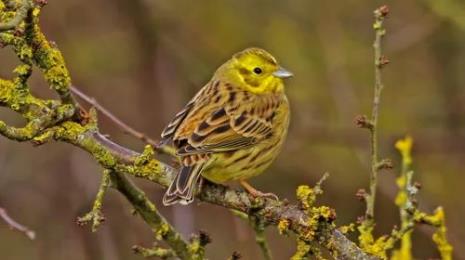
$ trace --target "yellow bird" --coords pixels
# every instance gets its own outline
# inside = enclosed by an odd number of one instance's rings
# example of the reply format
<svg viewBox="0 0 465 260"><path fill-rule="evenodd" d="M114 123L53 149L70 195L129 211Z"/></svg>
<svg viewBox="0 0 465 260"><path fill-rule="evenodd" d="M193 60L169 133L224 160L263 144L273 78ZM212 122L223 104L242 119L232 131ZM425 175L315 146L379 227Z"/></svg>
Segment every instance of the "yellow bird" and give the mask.
<svg viewBox="0 0 465 260"><path fill-rule="evenodd" d="M197 188L200 184L203 178L215 183L224 183L230 181L239 181L248 192L255 196L270 196L253 188L245 180L261 173L271 164L278 154L286 136L290 117L288 101L284 91L283 79L293 77L292 73L281 67L273 56L264 50L257 48L249 48L236 54L216 71L213 77L174 118L163 131L161 135L161 146L172 142L180 159L182 165L178 174L167 190L163 198L164 206L178 203L186 205L192 202Z"/></svg>

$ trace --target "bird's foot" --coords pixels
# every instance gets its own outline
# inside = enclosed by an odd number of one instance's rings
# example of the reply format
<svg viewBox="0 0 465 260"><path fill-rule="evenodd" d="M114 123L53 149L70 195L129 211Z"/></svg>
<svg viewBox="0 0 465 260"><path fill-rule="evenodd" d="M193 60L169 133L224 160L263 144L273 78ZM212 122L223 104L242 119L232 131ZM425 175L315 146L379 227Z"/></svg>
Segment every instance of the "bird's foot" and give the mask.
<svg viewBox="0 0 465 260"><path fill-rule="evenodd" d="M273 199L277 201L279 200L278 196L273 193L265 193L260 191L256 189L247 182L245 181L240 181L240 183L245 190L251 195L254 197L267 198Z"/></svg>

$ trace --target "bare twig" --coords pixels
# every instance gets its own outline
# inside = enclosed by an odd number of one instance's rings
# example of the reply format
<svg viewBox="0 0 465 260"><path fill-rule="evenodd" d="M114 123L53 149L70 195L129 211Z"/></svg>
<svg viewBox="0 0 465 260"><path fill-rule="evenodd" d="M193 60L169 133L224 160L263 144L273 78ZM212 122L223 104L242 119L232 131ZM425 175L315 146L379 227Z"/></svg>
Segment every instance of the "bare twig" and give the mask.
<svg viewBox="0 0 465 260"><path fill-rule="evenodd" d="M34 240L35 238L35 232L31 230L27 227L18 223L14 219L10 217L5 209L0 207L0 218L13 230L15 230L24 233L29 239Z"/></svg>
<svg viewBox="0 0 465 260"><path fill-rule="evenodd" d="M383 87L381 69L390 62L382 55L382 40L385 34L385 30L383 24L385 19L389 12L389 8L385 5L378 8L374 11L374 16L375 20L373 27L375 34L375 39L373 44L374 52L374 72L375 81L371 117L370 121L366 116L358 116L355 121L358 127L369 129L370 133L371 165L370 183L369 192L362 190L358 193L358 197L364 200L366 204L366 208L365 215L359 219L360 226L358 226L359 236L358 238L360 247L366 251L379 256L384 257L386 252L373 250L376 248L376 242L373 235L374 226L375 226L374 216L376 196L378 180L378 174L380 170L390 165L386 160L380 160L378 153L378 120L381 95Z"/></svg>
<svg viewBox="0 0 465 260"><path fill-rule="evenodd" d="M144 142L153 146L156 150L166 154L174 155L174 151L168 147L165 146L161 147L158 144L159 142L149 137L145 134L133 128L124 122L111 112L99 103L96 99L89 96L80 90L75 86L71 86L70 89L73 93L83 100L89 104L94 107L119 127L123 132L131 135Z"/></svg>
<svg viewBox="0 0 465 260"><path fill-rule="evenodd" d="M373 25L375 32L375 40L373 45L374 51L374 59L375 77L374 94L372 112L371 116L370 127L371 161L370 191L366 198L367 207L365 215L366 221L371 221L374 217L374 211L377 187L377 178L379 170L378 139L378 119L381 93L384 86L383 86L381 70L389 62L382 54L382 45L381 47L382 40L385 34L385 30L383 26L384 19L388 15L389 11L388 6L382 6L374 11L375 18L375 22Z"/></svg>

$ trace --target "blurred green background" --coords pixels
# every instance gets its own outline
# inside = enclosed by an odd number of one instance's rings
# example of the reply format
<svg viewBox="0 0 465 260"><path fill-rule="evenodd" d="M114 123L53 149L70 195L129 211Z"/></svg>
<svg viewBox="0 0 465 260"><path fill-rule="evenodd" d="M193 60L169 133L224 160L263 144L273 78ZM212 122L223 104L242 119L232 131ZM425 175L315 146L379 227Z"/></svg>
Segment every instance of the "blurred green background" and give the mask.
<svg viewBox="0 0 465 260"><path fill-rule="evenodd" d="M370 114L373 80L372 29L372 11L381 4L389 4L392 12L386 23L387 31L384 52L392 62L384 71L385 90L382 99L380 126L381 155L394 159L396 167L380 175L380 188L376 210L378 235L388 232L398 223L398 212L394 204L396 190L395 179L399 170L399 157L393 147L395 140L409 133L414 139L415 178L423 185L419 198L421 210L432 211L438 204L445 207L450 240L455 246L455 259L465 259L465 241L463 189L465 182L465 2L457 0L423 0L387 1L350 0L344 1L309 1L305 0L273 1L258 0L198 1L101 0L87 1L67 0L51 1L42 11L41 24L49 39L55 41L65 57L75 85L96 99L133 127L156 138L170 118L208 81L215 69L236 52L251 46L266 48L296 76L288 82L287 92L292 106L291 128L284 150L270 170L251 181L256 187L294 201L295 188L300 184L314 184L326 170L331 174L320 202L336 208L339 225L351 222L364 213L364 205L353 196L357 190L368 186L369 167L368 132L355 128L353 118L358 114ZM129 204L114 190L105 199L104 212L108 221L95 233L75 225L75 218L89 211L98 186L101 169L89 155L67 144L48 144L37 148L0 138L0 204L17 220L36 231L38 239L31 241L0 222L0 251L3 259L141 259L130 251L133 244L150 245L153 240L150 230L138 217L132 216ZM163 189L149 182L137 180L169 220L185 234L201 229L207 230L214 241L207 249L209 259L225 259L237 250L247 259L259 259L260 253L248 224L219 207L195 203L190 206L162 207L161 200ZM426 226L414 232L414 252L417 259L438 258L431 238L432 230ZM276 259L286 259L295 251L294 241L279 236L273 227L267 233ZM117 142L138 150L143 148L142 142L124 134L101 115L100 122L101 130ZM0 77L12 77L12 68L18 63L9 48L0 50ZM53 96L37 70L30 85L35 95L43 97ZM0 118L14 125L22 125L23 119L1 107Z"/></svg>

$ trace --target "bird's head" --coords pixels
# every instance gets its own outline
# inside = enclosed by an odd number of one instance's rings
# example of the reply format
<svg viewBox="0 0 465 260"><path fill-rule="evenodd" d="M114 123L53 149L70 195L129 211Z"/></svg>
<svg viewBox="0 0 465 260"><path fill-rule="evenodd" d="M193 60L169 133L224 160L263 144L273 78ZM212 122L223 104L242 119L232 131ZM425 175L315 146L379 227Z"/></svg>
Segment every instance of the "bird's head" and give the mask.
<svg viewBox="0 0 465 260"><path fill-rule="evenodd" d="M223 78L224 80L228 80L239 87L243 88L247 91L258 94L262 94L284 91L283 79L288 78L293 76L293 74L280 66L274 57L263 49L255 48L248 48L236 54L228 61L216 72L216 76Z"/></svg>

